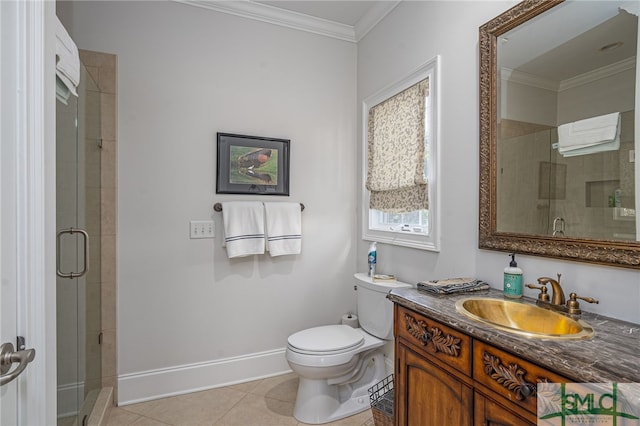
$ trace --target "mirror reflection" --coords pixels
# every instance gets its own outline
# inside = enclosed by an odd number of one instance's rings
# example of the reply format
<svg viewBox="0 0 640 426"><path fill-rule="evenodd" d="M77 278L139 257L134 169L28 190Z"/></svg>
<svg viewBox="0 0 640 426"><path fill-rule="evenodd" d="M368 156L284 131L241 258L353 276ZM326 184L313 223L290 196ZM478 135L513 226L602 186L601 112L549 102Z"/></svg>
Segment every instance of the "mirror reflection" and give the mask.
<svg viewBox="0 0 640 426"><path fill-rule="evenodd" d="M496 228L497 232L603 240L640 241L639 218L637 214L640 188L635 154L640 144L635 136L636 62L639 2L620 1L584 2L567 1L497 37L497 109Z"/></svg>

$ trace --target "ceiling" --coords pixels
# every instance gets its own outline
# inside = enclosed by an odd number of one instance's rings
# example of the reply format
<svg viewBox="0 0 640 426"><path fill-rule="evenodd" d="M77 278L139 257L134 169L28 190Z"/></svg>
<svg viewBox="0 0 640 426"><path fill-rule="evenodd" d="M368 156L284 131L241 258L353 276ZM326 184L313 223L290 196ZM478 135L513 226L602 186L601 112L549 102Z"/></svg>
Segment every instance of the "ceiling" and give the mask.
<svg viewBox="0 0 640 426"><path fill-rule="evenodd" d="M398 4L401 0L377 0L373 1L359 0L354 1L322 0L301 0L267 1L237 0L172 0L181 3L283 26L356 43L363 37L378 23Z"/></svg>
<svg viewBox="0 0 640 426"><path fill-rule="evenodd" d="M380 1L329 1L310 0L306 1L256 1L254 2L266 5L334 22L346 25L353 26L369 12Z"/></svg>
<svg viewBox="0 0 640 426"><path fill-rule="evenodd" d="M587 78L589 74L596 76L608 72L618 72L635 65L637 42L638 19L637 14L638 5L625 0L609 0L611 1L565 2L553 8L553 13L548 12L500 36L498 44L498 54L499 66L538 78L538 83L546 81L549 87L557 89L570 84L572 80Z"/></svg>

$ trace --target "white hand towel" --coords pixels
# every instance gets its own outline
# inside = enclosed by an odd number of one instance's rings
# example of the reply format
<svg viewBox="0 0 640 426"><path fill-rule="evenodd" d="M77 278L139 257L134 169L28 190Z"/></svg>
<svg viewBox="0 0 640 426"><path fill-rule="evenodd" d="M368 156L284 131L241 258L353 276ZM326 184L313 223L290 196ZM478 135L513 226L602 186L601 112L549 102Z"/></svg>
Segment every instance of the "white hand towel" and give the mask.
<svg viewBox="0 0 640 426"><path fill-rule="evenodd" d="M301 207L299 203L277 202L264 202L267 239L267 249L272 257L284 255L301 254Z"/></svg>
<svg viewBox="0 0 640 426"><path fill-rule="evenodd" d="M57 58L56 69L56 75L64 84L74 96L77 96L76 88L80 80L80 62L78 48L58 18L56 18L56 54Z"/></svg>
<svg viewBox="0 0 640 426"><path fill-rule="evenodd" d="M223 202L222 205L225 239L224 237L228 258L242 257L257 254L263 254L265 249L264 214L264 205L260 202L241 201L237 202Z"/></svg>
<svg viewBox="0 0 640 426"><path fill-rule="evenodd" d="M560 153L563 157L571 157L609 151L616 151L620 149L620 138L618 137L612 141L605 143L597 145L589 146L584 148L568 150Z"/></svg>
<svg viewBox="0 0 640 426"><path fill-rule="evenodd" d="M620 131L620 123L621 117L619 112L609 114L565 124L558 127L558 149L559 153L563 154L571 151L613 142L619 141Z"/></svg>

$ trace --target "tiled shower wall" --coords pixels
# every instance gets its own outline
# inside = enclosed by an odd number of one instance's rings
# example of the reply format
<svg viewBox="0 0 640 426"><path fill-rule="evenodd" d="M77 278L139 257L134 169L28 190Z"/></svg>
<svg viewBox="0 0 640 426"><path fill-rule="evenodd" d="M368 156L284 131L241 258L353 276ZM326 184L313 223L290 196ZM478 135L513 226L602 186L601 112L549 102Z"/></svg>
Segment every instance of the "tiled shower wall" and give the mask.
<svg viewBox="0 0 640 426"><path fill-rule="evenodd" d="M101 360L102 387L112 387L114 399L117 402L117 317L116 313L117 299L116 251L117 245L117 104L117 55L90 51L80 50L80 59L97 84L100 91L102 152L101 153L101 278L101 325L102 339Z"/></svg>
<svg viewBox="0 0 640 426"><path fill-rule="evenodd" d="M616 218L614 209L608 205L608 196L612 196L617 187L621 189L621 207L631 209L635 206L635 182L633 164L629 159L634 146L634 110L622 113L620 144L619 150L573 157L562 157L551 145L557 141L557 131L551 127L503 119L499 129L501 139L498 145L498 163L511 165L498 171L498 214L499 231L543 235L550 235L554 217L562 217L566 220L568 235L596 239L635 240L635 221L628 217ZM541 167L543 163L557 168L554 178L549 177L549 168ZM543 189L550 187L549 178L555 185L553 192L545 195Z"/></svg>

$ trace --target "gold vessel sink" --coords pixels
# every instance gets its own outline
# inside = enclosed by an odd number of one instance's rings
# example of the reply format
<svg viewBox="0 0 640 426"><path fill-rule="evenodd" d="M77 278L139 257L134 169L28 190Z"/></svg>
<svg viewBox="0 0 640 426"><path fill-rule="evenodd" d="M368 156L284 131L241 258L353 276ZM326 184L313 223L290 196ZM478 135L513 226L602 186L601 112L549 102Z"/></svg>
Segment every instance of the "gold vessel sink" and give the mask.
<svg viewBox="0 0 640 426"><path fill-rule="evenodd" d="M456 303L456 311L470 318L500 330L533 338L563 340L576 340L589 339L594 336L594 329L585 322L559 313L520 301L500 299L474 297L460 300Z"/></svg>

